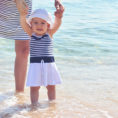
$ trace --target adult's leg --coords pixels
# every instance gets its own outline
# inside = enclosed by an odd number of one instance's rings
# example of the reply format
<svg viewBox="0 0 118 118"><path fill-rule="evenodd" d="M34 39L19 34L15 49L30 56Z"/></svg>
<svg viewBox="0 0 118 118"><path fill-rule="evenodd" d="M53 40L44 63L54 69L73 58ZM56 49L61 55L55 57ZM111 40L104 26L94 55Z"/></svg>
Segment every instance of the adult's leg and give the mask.
<svg viewBox="0 0 118 118"><path fill-rule="evenodd" d="M55 87L56 89L55 85L49 85L47 86L48 94L47 92L48 96L48 99L51 100L55 100L56 98L56 92Z"/></svg>
<svg viewBox="0 0 118 118"><path fill-rule="evenodd" d="M29 51L29 40L22 41L20 40L16 40L15 43L15 53L16 51L15 65L14 69L15 81L16 92L22 92L24 91L24 87L26 75L27 70L27 66Z"/></svg>
<svg viewBox="0 0 118 118"><path fill-rule="evenodd" d="M39 96L39 91L40 87L30 87L30 92L31 104L33 105L37 105Z"/></svg>

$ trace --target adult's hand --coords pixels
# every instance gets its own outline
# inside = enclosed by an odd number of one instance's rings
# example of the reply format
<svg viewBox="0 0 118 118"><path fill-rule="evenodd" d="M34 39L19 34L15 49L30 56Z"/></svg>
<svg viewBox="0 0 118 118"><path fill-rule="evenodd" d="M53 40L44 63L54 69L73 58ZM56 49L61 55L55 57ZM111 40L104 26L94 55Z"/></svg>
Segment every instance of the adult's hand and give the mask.
<svg viewBox="0 0 118 118"><path fill-rule="evenodd" d="M60 0L55 0L55 6L56 10L60 9L60 4L61 6Z"/></svg>
<svg viewBox="0 0 118 118"><path fill-rule="evenodd" d="M16 6L20 14L20 15L24 15L28 14L28 7L25 1L26 0L15 0Z"/></svg>
<svg viewBox="0 0 118 118"><path fill-rule="evenodd" d="M55 16L58 18L62 18L63 16L64 9L65 9L63 5L61 3L59 6L59 9L56 9Z"/></svg>

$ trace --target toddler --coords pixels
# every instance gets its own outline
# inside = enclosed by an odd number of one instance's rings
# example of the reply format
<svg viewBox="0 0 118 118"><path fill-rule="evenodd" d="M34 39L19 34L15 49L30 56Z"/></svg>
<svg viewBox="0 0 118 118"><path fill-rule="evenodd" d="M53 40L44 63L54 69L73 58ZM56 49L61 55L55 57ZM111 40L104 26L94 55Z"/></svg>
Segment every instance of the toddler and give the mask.
<svg viewBox="0 0 118 118"><path fill-rule="evenodd" d="M55 61L53 53L53 42L52 38L55 32L57 31L61 24L62 20L63 12L64 12L64 8L62 4L60 4L58 9L56 9L55 15L55 19L54 23L52 23L52 19L50 13L49 13L44 9L37 9L30 15L28 19L26 19L27 13L27 12L21 15L20 18L21 25L25 32L30 36L31 36L30 45L30 62L28 76L26 84L28 86L30 86L30 96L32 105L37 105L39 96L39 90L41 86L45 86L47 89L48 93L48 98L49 100L53 100L56 99L56 94L55 85L60 84L61 84L61 78L55 63Z"/></svg>

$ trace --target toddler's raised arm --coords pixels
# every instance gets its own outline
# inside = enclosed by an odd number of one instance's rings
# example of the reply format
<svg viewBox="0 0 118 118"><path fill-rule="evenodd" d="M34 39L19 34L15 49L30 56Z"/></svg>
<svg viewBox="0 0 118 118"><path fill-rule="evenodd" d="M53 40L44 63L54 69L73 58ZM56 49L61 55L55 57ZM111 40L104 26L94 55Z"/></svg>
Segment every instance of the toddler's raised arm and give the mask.
<svg viewBox="0 0 118 118"><path fill-rule="evenodd" d="M50 35L53 36L53 35L59 28L61 24L64 10L64 7L60 2L59 7L60 8L56 9L55 16L55 20L53 25L51 29L50 30Z"/></svg>
<svg viewBox="0 0 118 118"><path fill-rule="evenodd" d="M32 30L30 26L27 22L26 19L26 15L20 15L20 23L24 31L30 36L32 35Z"/></svg>

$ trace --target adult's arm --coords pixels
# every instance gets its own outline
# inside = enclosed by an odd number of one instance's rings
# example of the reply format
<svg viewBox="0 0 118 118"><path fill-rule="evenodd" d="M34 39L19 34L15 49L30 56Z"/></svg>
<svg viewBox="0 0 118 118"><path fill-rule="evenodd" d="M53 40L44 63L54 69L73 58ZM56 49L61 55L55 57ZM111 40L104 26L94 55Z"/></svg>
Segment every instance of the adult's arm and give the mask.
<svg viewBox="0 0 118 118"><path fill-rule="evenodd" d="M18 10L21 15L28 14L28 6L25 1L26 0L14 0L14 1L16 4L16 6Z"/></svg>

